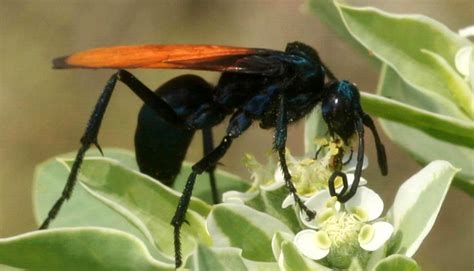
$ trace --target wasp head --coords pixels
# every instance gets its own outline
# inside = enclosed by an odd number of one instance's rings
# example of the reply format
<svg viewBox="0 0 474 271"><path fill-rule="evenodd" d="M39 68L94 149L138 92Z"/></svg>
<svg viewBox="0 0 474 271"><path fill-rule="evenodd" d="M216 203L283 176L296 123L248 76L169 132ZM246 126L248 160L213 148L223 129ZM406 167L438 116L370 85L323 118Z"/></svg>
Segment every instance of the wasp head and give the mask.
<svg viewBox="0 0 474 271"><path fill-rule="evenodd" d="M336 134L342 138L347 144L349 139L356 131L356 122L361 119L363 113L360 104L360 96L357 87L353 84L344 80L329 82L325 87L324 96L322 102L322 114L325 121L328 125L329 131L332 136Z"/></svg>

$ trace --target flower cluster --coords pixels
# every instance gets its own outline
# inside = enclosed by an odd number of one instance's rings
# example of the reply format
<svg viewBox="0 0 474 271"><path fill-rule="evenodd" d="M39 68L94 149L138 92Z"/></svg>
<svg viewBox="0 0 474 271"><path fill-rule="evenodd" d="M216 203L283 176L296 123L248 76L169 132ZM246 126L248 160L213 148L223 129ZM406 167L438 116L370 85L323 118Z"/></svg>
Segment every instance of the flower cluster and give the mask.
<svg viewBox="0 0 474 271"><path fill-rule="evenodd" d="M300 220L304 228L295 235L294 242L296 246L304 256L335 268L347 268L355 256L361 264L366 262L371 252L381 247L391 237L394 226L380 219L384 206L383 201L374 191L364 186L368 182L362 177L360 181L360 186L355 196L342 205L335 197L331 197L328 188L328 180L334 170L333 161L340 151L344 151L343 162L341 171L346 174L349 187L353 182L356 163L352 153L345 150L340 141L329 141L319 140L319 144L325 147L326 151L319 155L317 159L306 157L299 159L294 157L287 151L287 164L292 177L297 193L309 208L317 212L315 219L308 221L304 213L300 213ZM249 192L244 193L233 191L225 193L223 197L224 202L242 203L255 197L261 190L272 191L284 186L285 182L279 164L269 158L267 165L262 165L251 155L247 154L242 160L250 171L253 185ZM294 205L294 198L290 195L282 201L282 209ZM342 181L339 176L335 183L337 193L342 189ZM369 165L365 156L363 170Z"/></svg>
<svg viewBox="0 0 474 271"><path fill-rule="evenodd" d="M321 191L306 201L306 205L317 212L317 217L313 220L308 222L304 214L301 214L301 221L310 229L305 229L299 232L295 237L294 242L303 255L314 260L319 260L324 258L328 265L339 268L347 268L350 264L353 257L357 257L359 262L363 263L367 260L370 251L374 251L381 247L391 236L393 232L393 226L385 221L376 221L382 213L384 205L380 197L371 189L364 187L359 187L358 191L355 196L344 204L340 204L335 197L331 197L326 190Z"/></svg>

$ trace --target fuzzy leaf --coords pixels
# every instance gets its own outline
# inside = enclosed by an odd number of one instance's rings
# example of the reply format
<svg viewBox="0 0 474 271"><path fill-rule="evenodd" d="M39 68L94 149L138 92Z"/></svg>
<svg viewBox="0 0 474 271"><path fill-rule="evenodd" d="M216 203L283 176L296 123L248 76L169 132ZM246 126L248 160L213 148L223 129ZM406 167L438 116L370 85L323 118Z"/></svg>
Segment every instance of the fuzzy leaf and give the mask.
<svg viewBox="0 0 474 271"><path fill-rule="evenodd" d="M433 134L428 134L414 128L406 126L402 124L384 120L380 120L381 124L389 138L415 157L415 159L424 164L434 160L446 160L451 162L455 166L462 169L453 184L470 194L474 195L474 156L474 149L443 141L433 137ZM441 104L438 100L434 100L420 92L416 92L408 85L403 82L392 69L388 68L382 70L381 81L378 92L384 95L422 109L444 115L448 118L458 116L456 109L445 104ZM474 134L471 130L463 131L453 126L447 126L432 119L426 119L425 123L430 122L436 123L446 131L457 131L458 136L452 135L460 142L460 137L466 138L468 144L472 145L473 140L471 138ZM407 111L399 114L401 116L408 115ZM387 107L384 112L392 111ZM434 131L440 136L439 130Z"/></svg>
<svg viewBox="0 0 474 271"><path fill-rule="evenodd" d="M392 255L385 258L383 259L375 266L374 271L401 271L399 270L408 271L421 271L421 269L416 262L412 259L408 257L401 255Z"/></svg>
<svg viewBox="0 0 474 271"><path fill-rule="evenodd" d="M281 245L284 244L282 243L287 241L289 242L293 240L295 235L283 232L276 232L273 237L272 240L272 251L275 259L278 260L281 254Z"/></svg>
<svg viewBox="0 0 474 271"><path fill-rule="evenodd" d="M411 86L422 92L432 95L440 95L448 102L457 104L470 119L474 119L474 113L471 104L473 100L472 92L466 82L462 80L459 74L453 73L455 55L460 48L472 44L468 39L459 36L440 23L430 18L420 15L397 15L384 12L374 8L357 8L336 4L339 8L343 20L350 33L364 46L378 58L395 70L400 77Z"/></svg>
<svg viewBox="0 0 474 271"><path fill-rule="evenodd" d="M103 203L122 215L135 226L162 252L171 258L174 256L173 229L170 223L175 211L179 198L179 193L145 175L122 166L119 162L108 158L97 157L84 159L79 178L84 188ZM197 199L192 199L186 218L190 225L184 224L181 231L184 255L189 254L195 246L193 239L195 237L208 244L210 240L204 225L204 217L208 213L210 206ZM73 161L66 162L70 165Z"/></svg>
<svg viewBox="0 0 474 271"><path fill-rule="evenodd" d="M301 255L296 247L292 242L284 241L281 245L281 253L278 261L280 268L280 270L287 271L299 270L304 271L330 271L331 269L325 267L313 261L308 259Z"/></svg>
<svg viewBox="0 0 474 271"><path fill-rule="evenodd" d="M368 56L369 55L367 51L351 34L347 29L341 17L336 1L332 0L307 0L305 5L303 7L324 23L341 38L352 46L360 52ZM370 59L375 63L379 64L374 57Z"/></svg>
<svg viewBox="0 0 474 271"><path fill-rule="evenodd" d="M50 271L73 270L115 270L174 270L173 266L154 260L142 242L135 237L124 232L105 228L88 227L68 228L37 231L8 238L0 239L0 263L30 270L46 270Z"/></svg>
<svg viewBox="0 0 474 271"><path fill-rule="evenodd" d="M189 259L186 267L194 271L220 270L224 271L228 270L229 271L269 271L278 270L278 267L276 263L257 262L244 259L241 255L241 250L236 248L227 247L223 248L210 248L199 244L196 251Z"/></svg>
<svg viewBox="0 0 474 271"><path fill-rule="evenodd" d="M81 185L76 185L72 196L63 206L59 214L51 224L49 228L90 226L95 226L111 228L127 232L143 240L154 257L161 260L168 260L161 256L155 248L140 231L122 216L108 207L84 190ZM54 158L46 161L37 166L34 177L34 188L33 192L34 206L34 215L39 225L47 213L61 194L63 188L69 172L68 168L61 162ZM124 150L107 148L103 150L107 156L121 161L123 165L127 165L131 169L137 168L133 153ZM93 156L101 155L97 150L92 150L87 153ZM60 156L70 158L75 156L74 152Z"/></svg>
<svg viewBox="0 0 474 271"><path fill-rule="evenodd" d="M315 138L321 138L326 136L328 132L327 124L325 122L322 117L321 111L321 107L317 106L305 119L304 134L304 139L305 153L310 155L314 155L316 151Z"/></svg>
<svg viewBox="0 0 474 271"><path fill-rule="evenodd" d="M221 195L227 191L237 191L244 192L250 188L250 183L236 175L227 172L222 170L216 170L215 175L217 182L218 193ZM193 190L193 196L197 198L201 199L210 204L213 204L211 191L210 186L209 178L208 174L204 173L204 174L198 176ZM172 187L177 191L183 191L187 179L191 172L191 168L193 164L189 162L183 162L182 169Z"/></svg>
<svg viewBox="0 0 474 271"><path fill-rule="evenodd" d="M245 258L256 261L274 261L271 242L273 236L276 231L291 233L291 230L284 224L270 215L263 213L257 211L244 205L223 203L215 206L209 215L207 221L207 228L214 241L214 245L218 247L236 247L242 249L242 254Z"/></svg>
<svg viewBox="0 0 474 271"><path fill-rule="evenodd" d="M257 196L245 202L245 206L246 205L256 210L270 215L279 220L291 228L293 232L300 230L299 219L296 214L295 209L290 207L286 208L281 207L284 200L288 195L287 187L283 186L277 189L268 191L264 190L260 190Z"/></svg>
<svg viewBox="0 0 474 271"><path fill-rule="evenodd" d="M389 247L389 254L398 253L410 257L415 253L431 229L435 221L452 180L457 171L449 162L443 161L434 161L403 183L397 193L392 207L389 212L388 217L389 222L394 226L394 236Z"/></svg>
<svg viewBox="0 0 474 271"><path fill-rule="evenodd" d="M395 121L404 125L416 128L435 138L461 146L474 148L474 122L453 118L453 117L436 113L403 103L393 99L385 98L385 97L362 92L361 95L363 107L366 111L383 118L387 120ZM398 86L395 80L397 80L396 76L390 69L382 72L384 82L382 86L386 88L396 89Z"/></svg>

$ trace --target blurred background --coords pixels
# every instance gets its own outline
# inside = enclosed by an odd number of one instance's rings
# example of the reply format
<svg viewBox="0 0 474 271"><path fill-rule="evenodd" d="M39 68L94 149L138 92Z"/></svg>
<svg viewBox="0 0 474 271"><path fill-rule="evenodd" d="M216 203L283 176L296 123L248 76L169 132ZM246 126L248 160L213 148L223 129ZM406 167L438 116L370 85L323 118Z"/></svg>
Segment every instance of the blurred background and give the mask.
<svg viewBox="0 0 474 271"><path fill-rule="evenodd" d="M180 43L215 44L269 48L283 50L287 42L298 40L317 48L324 61L337 76L357 83L361 90L374 92L379 72L362 56L349 47L315 17L302 11L303 1L197 1L190 0L170 1L145 1L108 0L98 1L70 0L0 0L0 238L34 230L37 226L32 213L31 185L35 165L53 156L77 149L87 120L99 94L112 71L108 70L51 70L51 58L88 48L124 44L139 44L148 43L167 44ZM435 226L415 256L424 270L474 270L474 243L473 202L467 195L454 188L449 191ZM473 23L474 6L471 0L437 0L417 1L405 0L383 1L354 1L350 4L375 6L390 12L424 14L442 22L454 31ZM136 118L141 102L120 83L108 109L99 138L102 146L132 149ZM390 175L383 178L374 164L364 173L372 188L381 194L389 207L399 184L421 168L414 160L384 137L389 157ZM248 177L248 173L239 160L248 151L263 159L265 152L271 149L272 131L263 131L255 125L237 141L223 160L223 169ZM152 89L174 76L183 73L178 71L137 70L133 73ZM289 146L293 153L302 154L302 122L289 128ZM198 135L186 159L194 162L202 156L201 139ZM208 80L215 82L219 74L200 72ZM371 137L369 137L368 155L374 160L375 155ZM215 131L216 140L223 135L226 122Z"/></svg>

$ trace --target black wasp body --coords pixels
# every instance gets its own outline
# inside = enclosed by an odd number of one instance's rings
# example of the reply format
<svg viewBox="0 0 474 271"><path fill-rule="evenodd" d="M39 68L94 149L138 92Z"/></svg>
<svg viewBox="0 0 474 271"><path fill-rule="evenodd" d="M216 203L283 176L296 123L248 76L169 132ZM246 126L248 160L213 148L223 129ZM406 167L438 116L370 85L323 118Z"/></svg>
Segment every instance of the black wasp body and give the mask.
<svg viewBox="0 0 474 271"><path fill-rule="evenodd" d="M293 53L264 56L260 56L254 61L278 63L279 74L270 76L258 74L245 74L226 72L222 74L215 88L197 75L185 75L177 77L167 82L154 92L171 106L179 118L177 122L171 123L157 115L149 106L144 105L139 115L135 144L138 162L142 171L163 182L171 184L178 173L185 154L195 130L210 128L222 122L226 116L232 115L227 130L227 135L231 138L236 138L248 128L254 121L258 121L262 129L276 128L281 96L285 94L287 119L289 123L297 120L309 113L322 98L324 93L324 71L314 50L301 44L288 44L287 52Z"/></svg>
<svg viewBox="0 0 474 271"><path fill-rule="evenodd" d="M314 49L299 42L288 43L285 52L271 50L218 46L181 45L163 46L129 46L93 49L54 60L55 68L113 68L120 69L109 80L95 108L81 141L82 145L78 153L63 193L49 213L41 228L46 228L59 211L64 201L69 198L86 150L93 144L98 146L97 137L101 122L117 80L126 84L145 104L140 111L135 138L136 157L141 171L168 185L172 184L178 173L192 138L196 130L203 130L205 156L193 166L171 223L174 227L176 266L181 266L180 241L180 229L185 218L196 176L209 171L214 201L219 201L213 170L235 139L257 121L262 129L275 129L274 149L278 154L286 185L298 206L312 219L316 213L307 208L296 193L285 159L285 148L288 124L300 119L310 112L317 104L321 103L323 117L327 124L331 136L339 136L346 144L354 134L358 135L359 141L354 183L349 188L345 174L337 169L329 179L329 191L343 203L355 194L361 175L364 150L364 125L370 128L375 136L379 165L383 174L387 173L385 152L371 118L363 112L357 87L349 82L337 79L322 62ZM223 72L215 87L196 75L183 75L170 80L153 92L131 74L121 68L150 68L206 70ZM225 136L217 147L213 146L211 128L222 122L230 114L230 119ZM344 187L339 193L335 193L334 180L339 176L343 178Z"/></svg>

